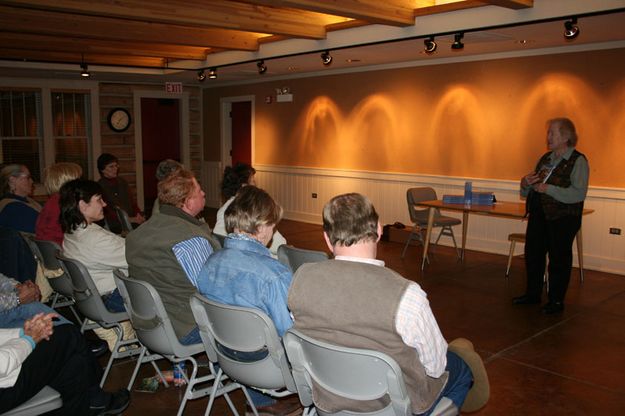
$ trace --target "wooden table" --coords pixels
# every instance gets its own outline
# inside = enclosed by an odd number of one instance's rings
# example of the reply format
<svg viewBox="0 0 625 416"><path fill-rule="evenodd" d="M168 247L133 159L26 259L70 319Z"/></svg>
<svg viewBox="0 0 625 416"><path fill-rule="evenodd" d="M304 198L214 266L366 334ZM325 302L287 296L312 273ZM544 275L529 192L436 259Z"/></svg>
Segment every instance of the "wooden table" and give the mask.
<svg viewBox="0 0 625 416"><path fill-rule="evenodd" d="M428 223L424 245L424 253L422 263L422 271L425 266L434 220L435 208L463 213L463 220L462 224L463 230L461 252L461 260L464 261L465 250L468 225L468 219L470 213L516 219L523 219L525 216L525 202L509 202L505 201L497 202L493 205L475 205L451 204L443 203L442 200L421 201L416 206L429 207L428 219ZM583 252L582 229L581 226L576 236L578 255L578 259L580 271L580 277L583 282ZM585 208L582 215L591 214L594 210Z"/></svg>

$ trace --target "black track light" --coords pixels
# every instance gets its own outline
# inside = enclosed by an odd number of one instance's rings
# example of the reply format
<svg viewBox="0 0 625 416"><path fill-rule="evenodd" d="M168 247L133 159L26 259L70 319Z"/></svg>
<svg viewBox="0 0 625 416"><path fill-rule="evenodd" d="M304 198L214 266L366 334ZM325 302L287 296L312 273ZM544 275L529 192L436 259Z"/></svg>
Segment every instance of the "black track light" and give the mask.
<svg viewBox="0 0 625 416"><path fill-rule="evenodd" d="M205 81L206 77L205 71L203 69L198 71L197 76L198 81L201 82Z"/></svg>
<svg viewBox="0 0 625 416"><path fill-rule="evenodd" d="M88 70L88 66L87 64L83 62L80 66L82 70L80 75L85 78L89 78L90 77L90 73Z"/></svg>
<svg viewBox="0 0 625 416"><path fill-rule="evenodd" d="M211 68L209 69L208 78L211 79L216 79L217 77L217 69L215 68Z"/></svg>
<svg viewBox="0 0 625 416"><path fill-rule="evenodd" d="M574 39L579 35L580 31L580 30L577 24L577 18L575 17L568 21L565 21L564 24L565 29L563 34L566 40L572 40Z"/></svg>
<svg viewBox="0 0 625 416"><path fill-rule="evenodd" d="M427 54L431 54L436 51L437 47L437 44L434 39L434 36L430 36L430 37L424 40L424 50Z"/></svg>
<svg viewBox="0 0 625 416"><path fill-rule="evenodd" d="M464 34L463 33L459 33L454 35L454 41L451 46L451 49L454 50L462 50L464 47L462 40L464 36Z"/></svg>
<svg viewBox="0 0 625 416"><path fill-rule="evenodd" d="M258 73L262 75L262 74L266 73L267 69L267 67L264 62L264 60L261 60L257 62Z"/></svg>
<svg viewBox="0 0 625 416"><path fill-rule="evenodd" d="M323 65L328 66L332 63L332 56L331 56L329 51L323 51L320 56L322 61Z"/></svg>

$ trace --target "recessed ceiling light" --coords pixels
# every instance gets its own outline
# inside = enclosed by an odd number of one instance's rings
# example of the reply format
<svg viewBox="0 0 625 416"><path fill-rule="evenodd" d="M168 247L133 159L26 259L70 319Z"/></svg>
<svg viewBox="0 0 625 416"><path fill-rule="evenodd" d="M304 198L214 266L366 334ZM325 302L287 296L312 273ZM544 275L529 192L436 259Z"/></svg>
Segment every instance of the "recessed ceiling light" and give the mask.
<svg viewBox="0 0 625 416"><path fill-rule="evenodd" d="M290 66L286 69L288 69L288 71L295 72L293 71L298 71L300 68L296 66Z"/></svg>
<svg viewBox="0 0 625 416"><path fill-rule="evenodd" d="M515 41L515 43L517 43L521 45L527 45L535 42L534 40L523 39Z"/></svg>
<svg viewBox="0 0 625 416"><path fill-rule="evenodd" d="M354 63L361 62L361 59L351 58L349 58L344 61L347 63Z"/></svg>

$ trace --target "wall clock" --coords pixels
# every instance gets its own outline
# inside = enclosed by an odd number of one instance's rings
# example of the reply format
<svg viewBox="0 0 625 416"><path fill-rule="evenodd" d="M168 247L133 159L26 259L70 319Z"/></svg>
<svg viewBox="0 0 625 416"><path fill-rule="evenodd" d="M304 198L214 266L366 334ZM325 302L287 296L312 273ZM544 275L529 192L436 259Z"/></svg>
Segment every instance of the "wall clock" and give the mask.
<svg viewBox="0 0 625 416"><path fill-rule="evenodd" d="M116 132L122 132L126 131L129 127L131 122L131 118L130 114L126 109L122 108L113 108L109 113L107 118L108 124L111 129Z"/></svg>

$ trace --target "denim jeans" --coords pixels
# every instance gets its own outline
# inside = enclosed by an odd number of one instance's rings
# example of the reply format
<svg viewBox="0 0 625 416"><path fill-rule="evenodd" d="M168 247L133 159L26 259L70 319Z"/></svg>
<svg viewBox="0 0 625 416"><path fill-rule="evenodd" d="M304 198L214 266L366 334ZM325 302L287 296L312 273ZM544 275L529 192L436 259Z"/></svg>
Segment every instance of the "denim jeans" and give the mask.
<svg viewBox="0 0 625 416"><path fill-rule="evenodd" d="M426 416L430 415L442 397L448 397L460 411L467 394L473 383L473 376L471 371L467 364L456 354L448 350L447 355L447 362L446 369L449 373L448 381L438 398L427 412L423 413L422 416Z"/></svg>
<svg viewBox="0 0 625 416"><path fill-rule="evenodd" d="M276 400L270 396L263 394L249 387L248 392L252 401L257 408L274 404ZM179 342L184 345L191 345L199 343L202 343L201 337L199 332L199 328L197 326L188 333L188 334L179 339ZM235 353L223 347L222 350L225 354L230 355L234 358L244 361L253 361L264 357L268 354L264 351L262 355L256 355L255 353L243 354L239 352L235 354ZM215 368L219 368L218 364L214 364Z"/></svg>
<svg viewBox="0 0 625 416"><path fill-rule="evenodd" d="M23 304L12 309L0 312L0 328L22 328L26 320L31 318L38 313L57 313L59 316L58 320L53 324L56 326L66 324L70 324L71 322L46 305L39 302L31 302L33 303Z"/></svg>
<svg viewBox="0 0 625 416"><path fill-rule="evenodd" d="M120 294L118 289L115 289L114 291L102 296L101 297L106 308L111 312L126 312L125 306L123 302L123 299Z"/></svg>

